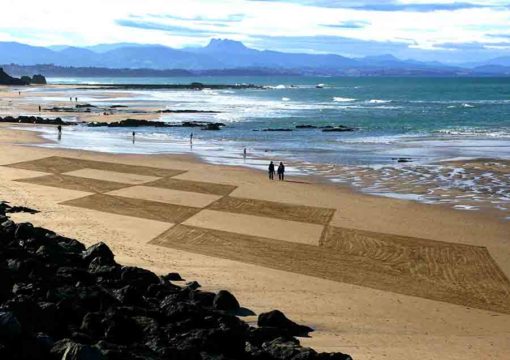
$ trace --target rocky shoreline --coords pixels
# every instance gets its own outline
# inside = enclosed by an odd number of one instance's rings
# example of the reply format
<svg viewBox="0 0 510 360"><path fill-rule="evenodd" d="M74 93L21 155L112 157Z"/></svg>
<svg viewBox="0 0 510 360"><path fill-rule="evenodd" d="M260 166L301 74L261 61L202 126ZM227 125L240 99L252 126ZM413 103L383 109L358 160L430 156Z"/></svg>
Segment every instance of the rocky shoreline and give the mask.
<svg viewBox="0 0 510 360"><path fill-rule="evenodd" d="M237 317L244 310L232 294L224 290L215 293L199 290L200 286L197 282L182 283L181 275L175 273L159 276L145 269L117 264L113 252L102 242L87 248L76 240L61 236L47 229L36 227L29 223L15 223L8 217L8 213L23 211L32 212L36 210L0 203L0 358L12 360L65 360L218 359L296 360L309 359L351 360L351 356L340 353L317 353L313 349L302 347L294 336L305 336L313 329L295 323L277 310L259 314L257 327L250 326Z"/></svg>
<svg viewBox="0 0 510 360"><path fill-rule="evenodd" d="M33 116L19 116L17 117L7 116L5 117L0 117L0 123L17 123L32 124L55 125L67 126L72 125L77 125L77 122L70 122L64 121L59 117L52 119Z"/></svg>

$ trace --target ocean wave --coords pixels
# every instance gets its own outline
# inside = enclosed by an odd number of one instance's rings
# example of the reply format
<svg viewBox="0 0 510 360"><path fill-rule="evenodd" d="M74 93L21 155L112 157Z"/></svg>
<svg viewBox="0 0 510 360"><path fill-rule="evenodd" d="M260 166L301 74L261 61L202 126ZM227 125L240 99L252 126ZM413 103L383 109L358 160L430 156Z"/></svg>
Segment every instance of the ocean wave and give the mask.
<svg viewBox="0 0 510 360"><path fill-rule="evenodd" d="M337 97L333 97L333 101L336 102L351 102L356 100L357 99L351 98Z"/></svg>
<svg viewBox="0 0 510 360"><path fill-rule="evenodd" d="M282 99L281 100L286 102L292 100L290 98L286 97L282 97Z"/></svg>
<svg viewBox="0 0 510 360"><path fill-rule="evenodd" d="M391 100L374 99L372 99L368 101L368 103L373 104L381 104L390 103L393 101Z"/></svg>
<svg viewBox="0 0 510 360"><path fill-rule="evenodd" d="M434 133L444 135L456 136L479 137L504 138L510 137L510 129L503 129L499 130L491 129L469 128L452 128L448 129L442 129L434 131Z"/></svg>

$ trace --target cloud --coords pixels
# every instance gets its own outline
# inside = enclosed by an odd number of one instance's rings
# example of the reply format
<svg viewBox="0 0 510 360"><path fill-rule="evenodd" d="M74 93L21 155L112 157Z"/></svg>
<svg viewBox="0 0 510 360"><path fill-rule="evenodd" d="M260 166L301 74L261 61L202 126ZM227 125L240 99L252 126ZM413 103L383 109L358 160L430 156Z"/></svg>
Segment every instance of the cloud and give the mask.
<svg viewBox="0 0 510 360"><path fill-rule="evenodd" d="M368 11L393 12L397 11L420 12L447 11L452 11L465 9L482 8L493 6L489 4L483 4L472 2L404 2L391 0L369 1L354 1L332 0L251 0L249 1L266 2L285 2L308 6L328 8L337 8L363 10Z"/></svg>
<svg viewBox="0 0 510 360"><path fill-rule="evenodd" d="M175 25L158 23L149 21L143 21L127 19L120 19L115 21L119 25L126 27L128 27L146 30L153 30L169 32L169 33L187 36L207 35L209 36L213 33L208 30L201 29Z"/></svg>
<svg viewBox="0 0 510 360"><path fill-rule="evenodd" d="M364 28L369 25L370 25L370 22L366 21L345 21L335 24L325 24L321 26L333 28L348 29L359 29Z"/></svg>

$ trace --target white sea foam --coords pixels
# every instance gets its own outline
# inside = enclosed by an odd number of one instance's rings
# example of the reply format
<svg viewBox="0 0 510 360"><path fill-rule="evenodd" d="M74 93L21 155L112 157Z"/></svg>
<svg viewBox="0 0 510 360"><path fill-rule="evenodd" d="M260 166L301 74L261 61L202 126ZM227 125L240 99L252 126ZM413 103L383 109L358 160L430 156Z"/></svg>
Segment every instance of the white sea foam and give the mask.
<svg viewBox="0 0 510 360"><path fill-rule="evenodd" d="M382 104L389 103L392 101L390 100L373 99L372 99L368 101L368 103L373 104Z"/></svg>
<svg viewBox="0 0 510 360"><path fill-rule="evenodd" d="M336 102L352 102L356 100L357 99L352 98L338 97L333 97L333 101Z"/></svg>

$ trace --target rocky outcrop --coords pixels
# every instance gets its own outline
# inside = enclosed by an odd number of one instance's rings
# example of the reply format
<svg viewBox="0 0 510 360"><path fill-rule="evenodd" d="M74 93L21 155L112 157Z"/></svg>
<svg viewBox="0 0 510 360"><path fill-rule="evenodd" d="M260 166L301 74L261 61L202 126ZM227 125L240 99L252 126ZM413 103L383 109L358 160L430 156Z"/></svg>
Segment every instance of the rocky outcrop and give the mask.
<svg viewBox="0 0 510 360"><path fill-rule="evenodd" d="M22 80L18 78L11 77L11 76L4 72L3 68L0 68L0 85L27 85L27 83Z"/></svg>
<svg viewBox="0 0 510 360"><path fill-rule="evenodd" d="M354 128L342 125L339 125L335 127L326 127L321 130L324 132L351 132L357 130Z"/></svg>
<svg viewBox="0 0 510 360"><path fill-rule="evenodd" d="M4 72L3 68L0 68L0 85L28 85L32 84L43 85L47 84L46 80L44 76L39 74L32 77L28 76L22 76L20 79L12 77Z"/></svg>
<svg viewBox="0 0 510 360"><path fill-rule="evenodd" d="M200 290L196 281L184 286L175 284L171 279L182 279L178 274L173 273L161 277L145 269L118 264L112 251L103 242L87 248L78 241L28 223L15 223L5 214L10 205L0 202L0 358L16 360L28 359L55 360L87 359L91 360L238 359L290 360L307 359L351 360L351 356L340 353L319 353L309 348L303 348L293 335L306 335L311 329L293 322L278 310L259 315L258 327L251 327L234 315L239 304L233 295L223 290L216 294Z"/></svg>
<svg viewBox="0 0 510 360"><path fill-rule="evenodd" d="M5 117L0 117L0 123L26 123L33 124L56 125L60 125L64 126L71 125L76 125L76 122L68 122L64 121L59 117L52 119L45 118L33 116L19 116L17 117L7 116Z"/></svg>
<svg viewBox="0 0 510 360"><path fill-rule="evenodd" d="M34 74L31 80L31 84L42 85L46 85L47 83L46 78L42 75L40 74L36 74L35 76Z"/></svg>
<svg viewBox="0 0 510 360"><path fill-rule="evenodd" d="M90 127L164 127L169 128L180 127L199 128L202 130L219 130L226 125L223 123L216 123L197 121L189 121L183 122L179 124L153 120L135 119L127 119L116 122L95 122L87 124Z"/></svg>

